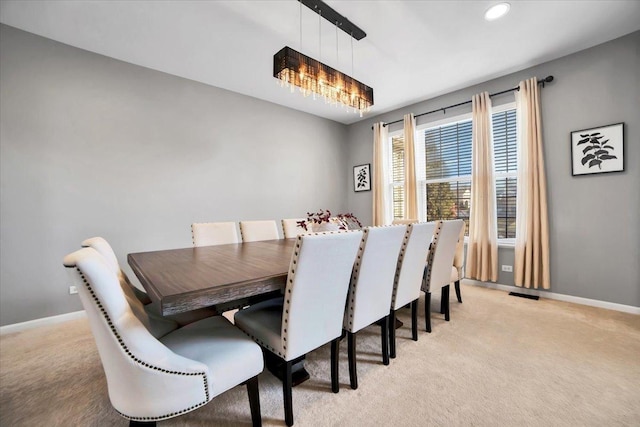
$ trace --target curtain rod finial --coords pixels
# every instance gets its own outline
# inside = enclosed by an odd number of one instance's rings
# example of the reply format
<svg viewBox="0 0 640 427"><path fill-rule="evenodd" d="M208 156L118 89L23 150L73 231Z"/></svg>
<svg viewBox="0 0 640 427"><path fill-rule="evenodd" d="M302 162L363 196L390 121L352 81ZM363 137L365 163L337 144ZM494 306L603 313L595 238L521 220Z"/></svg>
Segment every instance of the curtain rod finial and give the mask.
<svg viewBox="0 0 640 427"><path fill-rule="evenodd" d="M546 83L549 83L553 81L554 79L555 78L551 75L550 75L540 81L541 85L542 84L543 89L544 88Z"/></svg>

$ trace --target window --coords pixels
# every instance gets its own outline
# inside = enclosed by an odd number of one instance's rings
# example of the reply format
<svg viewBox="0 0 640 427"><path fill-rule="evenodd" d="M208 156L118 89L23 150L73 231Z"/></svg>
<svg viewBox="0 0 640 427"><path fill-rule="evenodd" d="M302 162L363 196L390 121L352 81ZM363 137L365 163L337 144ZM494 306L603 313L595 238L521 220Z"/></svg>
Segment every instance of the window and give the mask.
<svg viewBox="0 0 640 427"><path fill-rule="evenodd" d="M403 134L391 137L391 168L392 172L391 176L392 180L391 189L393 204L393 219L399 219L404 218L404 138Z"/></svg>
<svg viewBox="0 0 640 427"><path fill-rule="evenodd" d="M466 230L465 234L468 234L469 213L470 209L472 152L471 148L472 134L472 121L468 119L449 124L425 129L418 132L418 139L421 143L420 147L416 150L423 162L417 169L417 176L421 199L420 204L426 208L423 217L427 221L432 221L440 219L464 219Z"/></svg>
<svg viewBox="0 0 640 427"><path fill-rule="evenodd" d="M468 233L471 187L472 141L472 122L469 115L432 125L419 127L416 133L416 169L419 200L420 220L432 221L440 219L463 219ZM515 239L516 193L517 161L516 156L516 117L514 105L510 104L507 108L495 108L492 117L493 123L495 175L496 183L496 208L499 239ZM391 187L394 219L404 217L404 136L401 132L390 135L392 180Z"/></svg>
<svg viewBox="0 0 640 427"><path fill-rule="evenodd" d="M517 155L517 144L516 113L515 108L492 114L494 147L494 167L496 186L497 233L499 239L515 239L516 209Z"/></svg>

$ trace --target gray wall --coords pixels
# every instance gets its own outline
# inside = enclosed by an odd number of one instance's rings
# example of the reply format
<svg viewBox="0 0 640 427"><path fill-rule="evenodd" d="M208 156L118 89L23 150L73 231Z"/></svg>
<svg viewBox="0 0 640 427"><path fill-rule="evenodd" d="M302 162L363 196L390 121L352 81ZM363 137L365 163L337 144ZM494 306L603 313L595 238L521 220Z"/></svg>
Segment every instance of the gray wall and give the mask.
<svg viewBox="0 0 640 427"><path fill-rule="evenodd" d="M528 69L369 119L349 126L349 165L372 162L372 123L380 121L395 121L410 112L417 114L471 99L472 95L483 91L496 92L515 86L522 80L536 75L539 79L551 74L557 79L542 91L541 97L550 222L551 292L640 307L640 36L639 31L619 39ZM572 177L571 172L569 135L571 131L610 124L625 122L625 171L621 173ZM367 224L371 222L371 193L348 193L348 207ZM513 249L501 248L499 252L500 264L513 264ZM513 284L513 273L500 273L499 284ZM514 101L511 94L493 98L494 105ZM471 111L469 106L447 111L448 115L456 115ZM441 118L436 114L419 118L418 124ZM403 124L396 124L390 130L400 129Z"/></svg>
<svg viewBox="0 0 640 427"><path fill-rule="evenodd" d="M345 155L347 126L248 97L100 56L3 25L0 30L0 169L1 173L0 292L0 326L82 309L76 294L71 296L61 258L78 247L83 239L100 234L111 242L123 267L128 252L191 246L190 226L191 222L254 219L277 219L302 216L309 210L327 208L337 211L344 210L351 177Z"/></svg>

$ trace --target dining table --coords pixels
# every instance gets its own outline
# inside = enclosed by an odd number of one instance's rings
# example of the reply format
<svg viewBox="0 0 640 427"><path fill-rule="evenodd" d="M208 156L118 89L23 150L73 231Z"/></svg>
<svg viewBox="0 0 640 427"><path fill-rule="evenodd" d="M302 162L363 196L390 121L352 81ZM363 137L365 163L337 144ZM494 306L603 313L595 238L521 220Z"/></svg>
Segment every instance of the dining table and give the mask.
<svg viewBox="0 0 640 427"><path fill-rule="evenodd" d="M278 297L285 288L286 280L296 239L294 238L230 244L130 253L127 258L129 265L152 300L158 302L162 316L169 316L207 307L215 309L219 313L270 298ZM268 369L282 379L282 364L280 358L265 350L265 363ZM309 378L309 374L304 368L304 357L292 366L293 384L297 385Z"/></svg>
<svg viewBox="0 0 640 427"><path fill-rule="evenodd" d="M159 302L163 316L177 314L205 307L215 307L238 303L248 298L257 297L284 289L293 249L296 239L279 239L274 240L217 245L134 253L128 255L128 263L151 299Z"/></svg>

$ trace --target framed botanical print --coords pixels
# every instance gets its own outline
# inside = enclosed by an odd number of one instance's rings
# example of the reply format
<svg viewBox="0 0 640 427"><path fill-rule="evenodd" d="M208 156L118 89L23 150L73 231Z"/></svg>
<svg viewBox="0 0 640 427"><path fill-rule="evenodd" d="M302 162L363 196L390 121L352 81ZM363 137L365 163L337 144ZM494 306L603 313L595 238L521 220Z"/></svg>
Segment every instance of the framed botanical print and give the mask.
<svg viewBox="0 0 640 427"><path fill-rule="evenodd" d="M354 192L371 191L371 185L370 164L364 164L362 165L354 166L353 170L354 182Z"/></svg>
<svg viewBox="0 0 640 427"><path fill-rule="evenodd" d="M619 123L610 125L571 132L572 176L624 171L624 144L623 138L624 123Z"/></svg>

